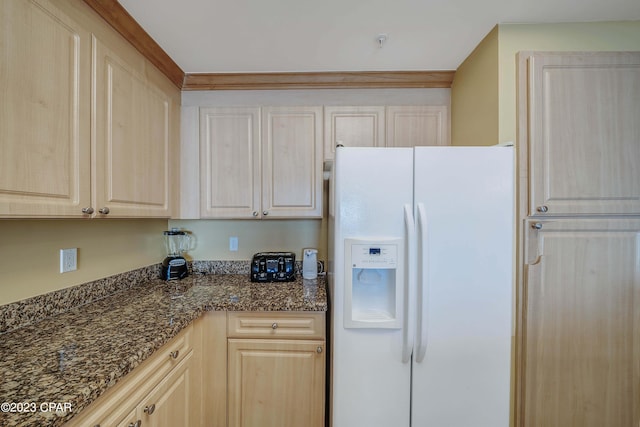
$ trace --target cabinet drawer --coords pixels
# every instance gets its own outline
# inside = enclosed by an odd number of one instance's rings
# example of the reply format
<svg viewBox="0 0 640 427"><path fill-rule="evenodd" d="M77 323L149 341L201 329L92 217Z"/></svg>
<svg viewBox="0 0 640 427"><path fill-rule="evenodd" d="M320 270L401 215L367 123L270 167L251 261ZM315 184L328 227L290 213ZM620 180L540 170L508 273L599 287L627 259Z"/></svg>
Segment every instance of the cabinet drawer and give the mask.
<svg viewBox="0 0 640 427"><path fill-rule="evenodd" d="M113 387L109 389L101 396L65 425L65 427L78 427L100 425L118 425L126 419L131 419L130 413L135 410L137 403L149 392L154 385L158 383L191 352L193 345L192 333L193 327L189 326L179 334L159 349L139 366L127 375Z"/></svg>
<svg viewBox="0 0 640 427"><path fill-rule="evenodd" d="M278 338L325 339L325 314L314 312L228 312L228 338Z"/></svg>

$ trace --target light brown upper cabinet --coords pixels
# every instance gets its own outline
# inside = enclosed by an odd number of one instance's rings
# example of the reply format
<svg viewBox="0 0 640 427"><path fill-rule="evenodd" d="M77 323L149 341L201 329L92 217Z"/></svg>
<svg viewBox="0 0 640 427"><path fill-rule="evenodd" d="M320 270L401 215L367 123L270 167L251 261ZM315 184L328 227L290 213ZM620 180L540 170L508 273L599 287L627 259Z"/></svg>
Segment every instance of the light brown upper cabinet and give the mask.
<svg viewBox="0 0 640 427"><path fill-rule="evenodd" d="M337 145L348 147L410 147L417 146L450 145L448 106L325 106L324 111L325 133L324 160L333 160L335 156L335 150Z"/></svg>
<svg viewBox="0 0 640 427"><path fill-rule="evenodd" d="M444 106L390 106L386 108L386 146L395 147L434 146L450 144L448 107Z"/></svg>
<svg viewBox="0 0 640 427"><path fill-rule="evenodd" d="M3 96L0 117L0 215L17 217L82 216L82 208L91 206L90 185L90 95L91 34L49 0L34 1L1 1L0 6L0 24L3 40L0 44L0 92Z"/></svg>
<svg viewBox="0 0 640 427"><path fill-rule="evenodd" d="M93 185L94 205L100 214L105 207L109 209L112 216L136 217L170 217L171 185L176 185L171 179L171 132L180 124L171 121L178 115L177 104L172 105L171 92L175 88L159 71L151 66L134 48L123 41L119 46L109 47L95 36L93 42L95 65L93 80L95 98L94 123L95 132Z"/></svg>
<svg viewBox="0 0 640 427"><path fill-rule="evenodd" d="M322 107L242 107L234 108L213 107L200 109L200 218L276 218L321 217L322 213Z"/></svg>
<svg viewBox="0 0 640 427"><path fill-rule="evenodd" d="M342 145L346 147L376 147L385 146L385 107L381 106L364 107L360 106L326 106L324 109L324 121L325 125L324 134L324 160L331 160L335 158L335 150L337 145Z"/></svg>
<svg viewBox="0 0 640 427"><path fill-rule="evenodd" d="M640 214L640 125L640 53L599 53L523 53L520 57L520 79L526 81L526 96L520 96L520 143L526 143L521 155L528 156L529 215Z"/></svg>
<svg viewBox="0 0 640 427"><path fill-rule="evenodd" d="M221 108L200 108L200 170L201 174L200 185L200 217L205 218L251 218L254 212L259 213L261 188L260 165L261 152L260 135L260 109L256 107Z"/></svg>
<svg viewBox="0 0 640 427"><path fill-rule="evenodd" d="M178 142L180 92L119 35L83 3L30 0L0 2L0 20L4 39L0 46L0 81L4 107L0 111L0 217L170 217L170 183L169 146Z"/></svg>

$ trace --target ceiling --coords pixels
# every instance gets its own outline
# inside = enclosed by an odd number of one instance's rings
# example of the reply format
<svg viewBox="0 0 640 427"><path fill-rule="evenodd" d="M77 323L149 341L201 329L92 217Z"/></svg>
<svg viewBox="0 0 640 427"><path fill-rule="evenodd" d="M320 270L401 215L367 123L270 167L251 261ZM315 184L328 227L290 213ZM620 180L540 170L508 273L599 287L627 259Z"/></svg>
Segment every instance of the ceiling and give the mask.
<svg viewBox="0 0 640 427"><path fill-rule="evenodd" d="M339 71L455 70L491 29L498 23L529 23L640 20L640 0L323 0L142 0L118 0L146 31L186 73L231 73ZM378 36L386 33L386 40L380 45Z"/></svg>

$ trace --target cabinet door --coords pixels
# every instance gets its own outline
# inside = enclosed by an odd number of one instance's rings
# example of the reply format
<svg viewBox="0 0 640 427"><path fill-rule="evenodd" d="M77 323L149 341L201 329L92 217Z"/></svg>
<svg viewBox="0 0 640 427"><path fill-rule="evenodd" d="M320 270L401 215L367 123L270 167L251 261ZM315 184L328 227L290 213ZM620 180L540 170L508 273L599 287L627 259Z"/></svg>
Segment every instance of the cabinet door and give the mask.
<svg viewBox="0 0 640 427"><path fill-rule="evenodd" d="M322 107L265 107L263 112L262 195L262 215L279 218L286 217L322 217L322 187L323 181L322 146Z"/></svg>
<svg viewBox="0 0 640 427"><path fill-rule="evenodd" d="M201 208L200 213L202 218L250 218L259 216L261 191L260 186L260 108L200 108L200 134Z"/></svg>
<svg viewBox="0 0 640 427"><path fill-rule="evenodd" d="M110 211L109 216L130 217L170 217L170 150L172 127L172 116L179 113L173 111L171 99L159 82L164 78L130 46L103 43L100 39L93 37L95 64L93 80L95 96L94 124L95 128L94 181L94 195L96 212L106 207Z"/></svg>
<svg viewBox="0 0 640 427"><path fill-rule="evenodd" d="M324 427L325 363L325 341L290 340L229 339L228 346L228 389L229 427Z"/></svg>
<svg viewBox="0 0 640 427"><path fill-rule="evenodd" d="M534 54L528 57L528 86L520 91L528 94L526 108L528 115L527 135L529 155L529 214L610 214L640 213L640 127L637 122L640 115L640 53L587 53L583 54L553 53Z"/></svg>
<svg viewBox="0 0 640 427"><path fill-rule="evenodd" d="M197 426L200 419L199 414L193 413L190 398L191 383L195 368L192 363L193 352L190 352L142 401L138 409L137 419L142 420L142 426L163 427L188 426Z"/></svg>
<svg viewBox="0 0 640 427"><path fill-rule="evenodd" d="M0 1L0 25L2 32L0 47L0 90L3 106L0 111L0 216L82 216L81 208L90 206L90 79L91 53L90 34L55 6L54 2L43 0L24 1Z"/></svg>
<svg viewBox="0 0 640 427"><path fill-rule="evenodd" d="M335 149L338 144L348 147L376 147L385 145L384 125L385 117L385 111L384 107L363 107L341 106L328 106L324 108L324 121L325 125L324 136L324 160L331 160L335 158Z"/></svg>
<svg viewBox="0 0 640 427"><path fill-rule="evenodd" d="M528 223L525 281L523 291L523 333L520 389L523 394L518 425L524 427L625 427L638 425L640 418L640 308L638 301L640 293L640 220L588 220L542 221L539 230L530 227L535 223Z"/></svg>
<svg viewBox="0 0 640 427"><path fill-rule="evenodd" d="M387 108L386 114L387 118L386 145L393 147L435 146L442 145L449 145L449 123L448 108L445 106L391 106Z"/></svg>

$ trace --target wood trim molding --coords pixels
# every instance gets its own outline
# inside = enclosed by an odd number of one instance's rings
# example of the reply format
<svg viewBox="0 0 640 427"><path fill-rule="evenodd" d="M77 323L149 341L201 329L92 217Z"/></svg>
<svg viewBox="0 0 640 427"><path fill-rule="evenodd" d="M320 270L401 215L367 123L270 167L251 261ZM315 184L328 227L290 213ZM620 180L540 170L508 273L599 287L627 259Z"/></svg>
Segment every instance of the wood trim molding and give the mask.
<svg viewBox="0 0 640 427"><path fill-rule="evenodd" d="M110 25L127 40L139 51L171 81L181 90L184 82L185 73L173 60L134 19L118 1L114 0L82 0L94 10Z"/></svg>
<svg viewBox="0 0 640 427"><path fill-rule="evenodd" d="M291 89L366 88L450 88L456 71L380 71L378 72L328 72L252 73L186 73L182 90L238 90Z"/></svg>

